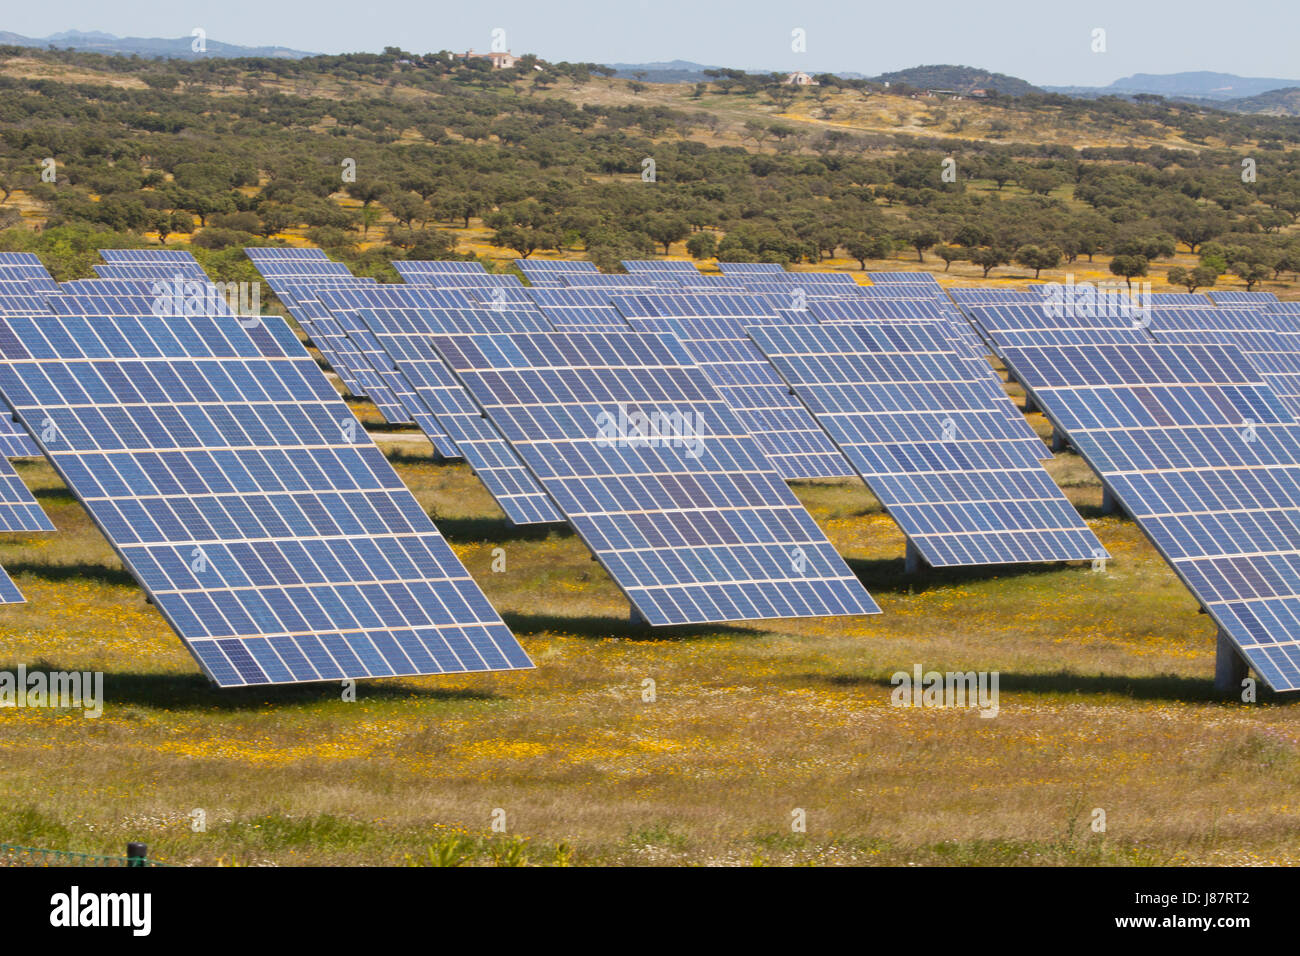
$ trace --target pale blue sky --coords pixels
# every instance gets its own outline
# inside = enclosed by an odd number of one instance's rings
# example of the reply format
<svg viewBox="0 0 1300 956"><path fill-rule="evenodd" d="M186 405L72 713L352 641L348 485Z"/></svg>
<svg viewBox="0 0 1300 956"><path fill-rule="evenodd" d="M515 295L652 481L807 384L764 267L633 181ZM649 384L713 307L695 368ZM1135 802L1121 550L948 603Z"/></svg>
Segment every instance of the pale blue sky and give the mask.
<svg viewBox="0 0 1300 956"><path fill-rule="evenodd" d="M1131 73L1203 70L1294 79L1300 71L1295 52L1300 29L1300 4L1292 0L1250 0L1232 5L1218 0L1181 0L1177 5L1139 0L1094 0L1084 3L1020 0L981 3L976 0L860 0L708 2L677 0L504 0L446 3L439 0L224 0L218 3L183 0L60 0L56 3L7 4L0 29L39 37L74 28L137 36L182 36L201 25L212 39L246 45L279 45L318 52L377 51L390 44L417 52L489 46L492 28L504 28L511 49L554 60L629 62L681 59L740 68L854 71L869 75L928 63L959 63L1011 74L1044 85L1102 85ZM807 53L791 51L791 30L806 30ZM1106 29L1107 52L1091 52L1092 30Z"/></svg>

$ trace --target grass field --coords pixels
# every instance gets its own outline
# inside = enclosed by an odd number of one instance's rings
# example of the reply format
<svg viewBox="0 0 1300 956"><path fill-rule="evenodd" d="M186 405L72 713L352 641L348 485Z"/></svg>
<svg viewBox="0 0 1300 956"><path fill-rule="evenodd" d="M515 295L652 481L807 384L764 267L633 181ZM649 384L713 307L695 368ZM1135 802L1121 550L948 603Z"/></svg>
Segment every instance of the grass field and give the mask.
<svg viewBox="0 0 1300 956"><path fill-rule="evenodd" d="M127 840L145 841L157 859L194 864L1037 864L1300 863L1300 709L1263 691L1259 705L1220 702L1212 692L1213 628L1131 522L1099 514L1100 489L1077 457L1062 454L1049 468L1114 556L1103 574L1085 565L1006 567L903 575L903 537L860 483L798 484L797 492L885 610L871 619L815 620L648 632L629 625L626 600L571 532L512 531L466 466L433 463L423 442L380 436L393 462L537 663L536 670L504 674L362 682L352 703L335 684L239 691L213 690L47 464L26 462L19 470L57 525L58 534L0 537L0 563L13 573L29 604L0 607L0 669L104 670L106 709L98 720L67 711L11 709L0 712L0 842L120 855ZM1000 671L1000 714L987 720L972 710L891 708L889 675L919 663L926 669ZM505 548L506 570L490 570L495 547ZM791 830L796 807L806 811L806 833ZM1098 807L1107 814L1104 834L1089 826ZM195 808L206 812L206 832L190 827ZM496 809L505 811L505 833L490 828ZM655 701L642 699L646 678L655 682Z"/></svg>

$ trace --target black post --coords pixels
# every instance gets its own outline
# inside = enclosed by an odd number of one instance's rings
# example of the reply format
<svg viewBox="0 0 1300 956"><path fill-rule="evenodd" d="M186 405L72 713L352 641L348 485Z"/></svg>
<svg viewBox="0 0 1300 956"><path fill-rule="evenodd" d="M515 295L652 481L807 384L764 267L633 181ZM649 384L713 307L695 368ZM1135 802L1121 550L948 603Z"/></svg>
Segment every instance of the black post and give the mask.
<svg viewBox="0 0 1300 956"><path fill-rule="evenodd" d="M126 853L129 867L145 867L147 856L147 845L142 843L133 842L127 844L127 849Z"/></svg>

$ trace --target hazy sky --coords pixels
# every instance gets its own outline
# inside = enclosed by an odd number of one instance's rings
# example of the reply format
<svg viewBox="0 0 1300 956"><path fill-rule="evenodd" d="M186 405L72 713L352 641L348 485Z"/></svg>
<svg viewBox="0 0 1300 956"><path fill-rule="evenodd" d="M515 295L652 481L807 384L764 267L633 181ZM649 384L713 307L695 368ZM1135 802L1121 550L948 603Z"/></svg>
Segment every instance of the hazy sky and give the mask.
<svg viewBox="0 0 1300 956"><path fill-rule="evenodd" d="M532 52L550 60L633 62L681 59L739 68L879 73L923 64L952 63L982 67L1047 85L1101 85L1136 72L1162 73L1201 70L1284 78L1300 77L1295 41L1300 34L1300 4L1294 0L1183 0L1175 4L1136 0L1091 0L1085 4L1049 0L916 0L703 2L679 0L502 0L448 3L437 0L229 0L202 3L189 0L59 0L55 3L8 3L0 28L29 36L43 36L70 29L99 30L125 36L183 36L202 26L211 39L245 45L278 45L316 52L377 51L390 44L416 52L469 48L488 49L493 28L502 28L514 53ZM797 28L806 32L806 52L792 52L791 32ZM1106 30L1106 52L1091 51L1095 28Z"/></svg>

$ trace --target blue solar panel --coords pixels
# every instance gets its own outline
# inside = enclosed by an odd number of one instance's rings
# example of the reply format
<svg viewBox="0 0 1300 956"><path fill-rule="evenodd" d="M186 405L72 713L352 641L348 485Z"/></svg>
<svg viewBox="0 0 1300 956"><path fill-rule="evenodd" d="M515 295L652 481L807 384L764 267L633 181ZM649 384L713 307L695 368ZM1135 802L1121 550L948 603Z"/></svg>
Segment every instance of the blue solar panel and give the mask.
<svg viewBox="0 0 1300 956"><path fill-rule="evenodd" d="M1279 300L1275 294L1269 292L1251 291L1233 291L1209 290L1206 294L1217 306L1259 306L1266 307L1277 304Z"/></svg>
<svg viewBox="0 0 1300 956"><path fill-rule="evenodd" d="M1131 345L1008 349L1006 355L1038 403L1077 449L1222 629L1266 682L1276 690L1300 690L1300 428L1239 352L1229 345Z"/></svg>
<svg viewBox="0 0 1300 956"><path fill-rule="evenodd" d="M1300 357L1293 345L1295 338L1278 332L1273 319L1254 309L1193 306L1152 307L1148 329L1155 341L1174 344L1231 345L1238 349L1293 416L1300 416Z"/></svg>
<svg viewBox="0 0 1300 956"><path fill-rule="evenodd" d="M511 522L518 525L563 521L562 516L499 432L489 423L432 346L430 336L440 332L478 332L502 328L502 316L491 311L466 309L458 304L412 308L399 305L359 309L355 312L431 412ZM372 293L377 300L402 301L393 297L395 286ZM459 298L454 294L425 291L426 299Z"/></svg>
<svg viewBox="0 0 1300 956"><path fill-rule="evenodd" d="M100 249L99 253L107 264L170 264L179 263L198 265L193 255L186 250L153 248L143 249Z"/></svg>
<svg viewBox="0 0 1300 956"><path fill-rule="evenodd" d="M0 457L0 532L6 533L54 531L54 526L42 510L13 467L6 459ZM4 569L0 567L0 604L20 603L25 600ZM5 419L10 420L6 410Z"/></svg>
<svg viewBox="0 0 1300 956"><path fill-rule="evenodd" d="M529 290L531 298L556 331L567 332L598 331L625 331L629 328L621 313L613 305L611 300L615 290L591 288L537 288Z"/></svg>
<svg viewBox="0 0 1300 956"><path fill-rule="evenodd" d="M556 260L516 259L515 264L525 278L534 286L560 286L564 284L561 280L563 276L573 274L600 274L599 270L593 263L583 260Z"/></svg>
<svg viewBox="0 0 1300 956"><path fill-rule="evenodd" d="M440 457L460 458L461 452L407 378L396 366L392 358L357 312L362 308L382 307L407 302L410 297L402 294L400 286L376 286L368 288L338 288L317 291L317 295L345 333L360 351L389 390L401 404L406 414L424 433Z"/></svg>
<svg viewBox="0 0 1300 956"><path fill-rule="evenodd" d="M1036 449L1027 449L1018 431L1003 415L936 324L918 324L751 327L750 335L778 368L929 564L939 566L1093 559L1105 555L1104 549L1039 463Z"/></svg>
<svg viewBox="0 0 1300 956"><path fill-rule="evenodd" d="M393 260L392 264L398 273L408 282L413 281L413 277L458 275L485 276L490 275L478 260Z"/></svg>
<svg viewBox="0 0 1300 956"><path fill-rule="evenodd" d="M0 279L22 279L28 281L37 291L53 291L58 285L35 254L20 252L2 252L0 256Z"/></svg>
<svg viewBox="0 0 1300 956"><path fill-rule="evenodd" d="M868 272L867 277L873 285L892 284L926 284L940 289L937 279L932 273L926 272L894 271L890 272Z"/></svg>
<svg viewBox="0 0 1300 956"><path fill-rule="evenodd" d="M773 278L785 274L785 269L780 263L751 263L718 261L717 266L724 276L746 279L753 277Z"/></svg>
<svg viewBox="0 0 1300 956"><path fill-rule="evenodd" d="M197 264L178 262L153 264L149 263L135 262L131 263L97 265L92 266L97 276L103 279L133 280L138 279L156 280L195 279L209 281L207 276Z"/></svg>
<svg viewBox="0 0 1300 956"><path fill-rule="evenodd" d="M1001 379L985 359L983 350L972 346L953 321L949 320L937 304L928 300L897 300L852 299L810 302L807 313L822 324L870 322L874 324L934 320L940 323L943 335L975 381L981 381L988 400L1019 433L1023 442L1040 460L1052 457L1046 446L1005 393Z"/></svg>
<svg viewBox="0 0 1300 956"><path fill-rule="evenodd" d="M782 617L877 613L879 609L722 400L674 342L661 336L631 333L435 336L434 344L626 594L643 619L654 626Z"/></svg>
<svg viewBox="0 0 1300 956"><path fill-rule="evenodd" d="M689 278L700 278L701 274L693 262L684 260L623 260L622 264L627 269L628 273L635 274L662 275L672 277L683 276Z"/></svg>
<svg viewBox="0 0 1300 956"><path fill-rule="evenodd" d="M276 316L246 330L236 319L203 317L53 317L0 319L0 390L40 441L47 456L215 684L229 686L522 668L532 665L420 506L306 353Z"/></svg>
<svg viewBox="0 0 1300 956"><path fill-rule="evenodd" d="M850 477L855 474L848 463L745 332L747 326L781 321L763 304L751 296L678 295L614 296L614 303L635 331L671 334L678 339L778 472L786 480Z"/></svg>

